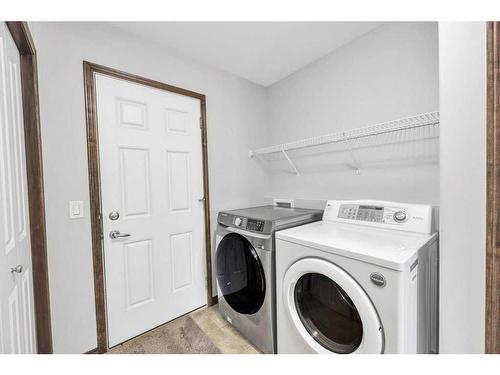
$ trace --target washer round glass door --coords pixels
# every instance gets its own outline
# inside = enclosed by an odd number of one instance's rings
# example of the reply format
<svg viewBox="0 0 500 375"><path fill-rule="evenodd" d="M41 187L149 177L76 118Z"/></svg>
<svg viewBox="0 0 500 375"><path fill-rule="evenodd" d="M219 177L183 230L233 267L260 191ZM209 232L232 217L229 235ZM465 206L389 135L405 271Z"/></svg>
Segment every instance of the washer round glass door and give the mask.
<svg viewBox="0 0 500 375"><path fill-rule="evenodd" d="M264 272L263 268L257 253L252 245L246 238L239 234L235 233L231 233L224 236L217 247L216 254L216 262L217 280L219 288L224 298L230 307L237 312L243 314L254 314L260 309L264 302L266 287Z"/></svg>
<svg viewBox="0 0 500 375"><path fill-rule="evenodd" d="M283 297L289 313L296 328L301 336L314 351L320 353L337 353L341 354L356 353L381 353L383 349L383 333L379 317L372 303L364 291L352 277L339 267L332 263L316 258L306 258L295 263L287 271L284 278Z"/></svg>

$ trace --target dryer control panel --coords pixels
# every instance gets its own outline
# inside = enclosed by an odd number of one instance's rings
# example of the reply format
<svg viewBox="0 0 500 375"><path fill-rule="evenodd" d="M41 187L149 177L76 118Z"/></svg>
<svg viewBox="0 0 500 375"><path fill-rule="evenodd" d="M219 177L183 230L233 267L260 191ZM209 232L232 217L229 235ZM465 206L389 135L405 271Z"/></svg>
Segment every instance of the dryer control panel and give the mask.
<svg viewBox="0 0 500 375"><path fill-rule="evenodd" d="M255 219L242 216L236 216L221 212L218 217L218 222L226 226L238 228L244 230L262 233L267 232L271 229L271 223L267 223L267 228L266 225L266 221L264 220Z"/></svg>
<svg viewBox="0 0 500 375"><path fill-rule="evenodd" d="M258 232L262 232L263 231L265 222L263 220L259 220L243 217L235 217L233 221L234 226L242 229L254 231Z"/></svg>
<svg viewBox="0 0 500 375"><path fill-rule="evenodd" d="M381 228L394 229L422 233L433 233L433 210L432 206L418 205L412 205L400 203L380 201L366 201L328 201L323 216L323 220L330 221L345 222L355 224L367 225Z"/></svg>

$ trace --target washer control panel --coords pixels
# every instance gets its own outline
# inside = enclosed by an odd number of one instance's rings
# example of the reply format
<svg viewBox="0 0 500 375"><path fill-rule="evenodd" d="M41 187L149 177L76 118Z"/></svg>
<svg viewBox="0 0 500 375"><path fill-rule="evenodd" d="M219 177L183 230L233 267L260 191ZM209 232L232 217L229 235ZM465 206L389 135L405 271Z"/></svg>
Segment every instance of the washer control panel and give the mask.
<svg viewBox="0 0 500 375"><path fill-rule="evenodd" d="M408 219L408 214L404 208L399 208L379 206L369 205L341 204L338 213L338 218L352 220L373 222L380 223L405 223Z"/></svg>
<svg viewBox="0 0 500 375"><path fill-rule="evenodd" d="M424 205L415 205L400 203L381 201L352 200L350 201L328 201L323 216L323 221L332 221L372 226L383 228L388 228L421 233L433 233L435 230L433 223L433 207Z"/></svg>

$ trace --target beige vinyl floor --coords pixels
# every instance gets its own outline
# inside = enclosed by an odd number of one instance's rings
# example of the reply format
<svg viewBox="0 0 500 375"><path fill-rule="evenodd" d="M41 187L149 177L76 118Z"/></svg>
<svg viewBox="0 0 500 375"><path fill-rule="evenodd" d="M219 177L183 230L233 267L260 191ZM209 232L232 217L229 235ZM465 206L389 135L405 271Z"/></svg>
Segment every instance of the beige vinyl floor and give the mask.
<svg viewBox="0 0 500 375"><path fill-rule="evenodd" d="M219 314L217 305L208 308L204 307L194 311L114 347L109 350L109 354L256 354L261 353L253 346Z"/></svg>

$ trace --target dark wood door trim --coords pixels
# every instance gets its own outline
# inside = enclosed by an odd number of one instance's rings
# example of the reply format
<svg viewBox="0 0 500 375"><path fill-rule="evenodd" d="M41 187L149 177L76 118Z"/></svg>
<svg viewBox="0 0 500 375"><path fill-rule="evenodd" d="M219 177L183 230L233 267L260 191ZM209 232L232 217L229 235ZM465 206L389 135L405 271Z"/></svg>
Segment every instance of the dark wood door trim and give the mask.
<svg viewBox="0 0 500 375"><path fill-rule="evenodd" d="M104 275L101 212L101 192L99 168L99 154L98 131L96 107L95 74L101 74L155 88L195 98L200 100L201 110L202 150L203 163L204 205L207 282L207 305L210 306L216 303L216 299L212 295L212 271L211 248L209 190L206 102L205 95L135 75L123 72L115 69L84 61L83 63L87 133L88 162L90 197L91 222L95 296L97 327L97 352L102 353L107 351L108 345L106 321Z"/></svg>
<svg viewBox="0 0 500 375"><path fill-rule="evenodd" d="M50 304L47 253L44 191L41 136L37 72L37 59L35 46L26 22L5 22L20 53L20 62L25 144L30 226L34 299L37 346L39 353L53 353L51 326Z"/></svg>
<svg viewBox="0 0 500 375"><path fill-rule="evenodd" d="M486 259L486 304L485 345L486 353L500 353L500 22L488 22L487 27L487 126L487 236Z"/></svg>

